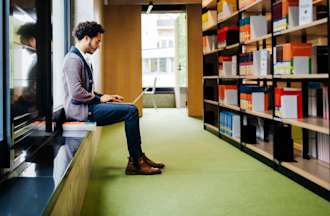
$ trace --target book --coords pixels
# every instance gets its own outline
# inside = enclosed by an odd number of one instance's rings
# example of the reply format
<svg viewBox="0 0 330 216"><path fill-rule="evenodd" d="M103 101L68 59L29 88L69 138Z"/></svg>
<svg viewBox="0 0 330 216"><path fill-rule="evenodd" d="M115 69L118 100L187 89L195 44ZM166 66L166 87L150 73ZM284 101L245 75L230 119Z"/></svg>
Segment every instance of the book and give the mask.
<svg viewBox="0 0 330 216"><path fill-rule="evenodd" d="M299 0L299 25L303 25L306 24L313 22L313 0Z"/></svg>
<svg viewBox="0 0 330 216"><path fill-rule="evenodd" d="M297 119L298 117L298 105L297 100L298 100L296 95L284 95L282 96L281 97L281 105L280 109L281 117L284 118L290 118Z"/></svg>
<svg viewBox="0 0 330 216"><path fill-rule="evenodd" d="M285 118L303 118L302 101L302 93L301 89L295 88L275 88L275 113L278 117ZM290 96L295 96L293 97L288 97Z"/></svg>

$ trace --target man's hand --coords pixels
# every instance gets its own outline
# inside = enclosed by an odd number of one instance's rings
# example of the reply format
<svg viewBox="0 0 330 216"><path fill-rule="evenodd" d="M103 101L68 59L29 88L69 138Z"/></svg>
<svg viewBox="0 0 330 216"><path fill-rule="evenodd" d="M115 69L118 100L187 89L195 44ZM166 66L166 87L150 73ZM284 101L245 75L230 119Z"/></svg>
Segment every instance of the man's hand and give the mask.
<svg viewBox="0 0 330 216"><path fill-rule="evenodd" d="M122 96L118 95L110 95L104 94L100 99L102 103L111 102L117 102L119 103L123 101L125 99Z"/></svg>

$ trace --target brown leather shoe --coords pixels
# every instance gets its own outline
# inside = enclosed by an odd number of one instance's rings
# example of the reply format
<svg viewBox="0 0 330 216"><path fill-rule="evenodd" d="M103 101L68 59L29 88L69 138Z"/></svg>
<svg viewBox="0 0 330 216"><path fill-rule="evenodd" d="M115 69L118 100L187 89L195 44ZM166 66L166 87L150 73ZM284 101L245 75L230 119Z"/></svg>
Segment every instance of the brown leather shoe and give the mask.
<svg viewBox="0 0 330 216"><path fill-rule="evenodd" d="M153 167L149 165L144 161L143 157L142 157L138 159L139 167L140 168L137 168L135 167L132 159L131 158L129 159L127 167L125 171L126 175L148 175L161 174L161 170L157 168Z"/></svg>
<svg viewBox="0 0 330 216"><path fill-rule="evenodd" d="M146 163L151 166L156 168L160 168L161 169L165 167L165 164L161 163L157 163L151 160L143 153L142 152L142 156Z"/></svg>

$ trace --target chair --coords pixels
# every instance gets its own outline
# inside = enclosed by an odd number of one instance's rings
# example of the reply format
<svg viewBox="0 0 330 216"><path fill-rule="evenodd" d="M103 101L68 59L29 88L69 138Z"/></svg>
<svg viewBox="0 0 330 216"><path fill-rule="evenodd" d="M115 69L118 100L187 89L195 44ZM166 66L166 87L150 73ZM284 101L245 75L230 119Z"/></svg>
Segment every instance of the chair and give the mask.
<svg viewBox="0 0 330 216"><path fill-rule="evenodd" d="M156 110L157 109L157 105L155 100L156 86L157 81L157 77L154 77L153 87L148 87L144 90L144 94L148 95L152 95L151 99L152 99L153 106ZM148 90L151 89L151 91Z"/></svg>

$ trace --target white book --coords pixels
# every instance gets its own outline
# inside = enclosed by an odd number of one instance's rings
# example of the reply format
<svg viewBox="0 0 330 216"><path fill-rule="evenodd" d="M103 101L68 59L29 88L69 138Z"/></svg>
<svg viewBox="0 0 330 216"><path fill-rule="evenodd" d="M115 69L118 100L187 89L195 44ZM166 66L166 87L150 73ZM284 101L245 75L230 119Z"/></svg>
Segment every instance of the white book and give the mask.
<svg viewBox="0 0 330 216"><path fill-rule="evenodd" d="M229 77L232 73L232 61L224 61L222 65L223 67L223 71L225 72L222 72L226 75L229 75Z"/></svg>
<svg viewBox="0 0 330 216"><path fill-rule="evenodd" d="M281 101L280 114L282 118L290 118L297 119L298 117L298 111L297 96L295 95L284 95L282 96L281 97Z"/></svg>
<svg viewBox="0 0 330 216"><path fill-rule="evenodd" d="M223 5L221 18L223 19L232 15L234 11L233 9L233 5L231 5L231 4L227 2L223 2Z"/></svg>
<svg viewBox="0 0 330 216"><path fill-rule="evenodd" d="M317 90L315 89L308 89L308 116L311 116L316 117L317 115Z"/></svg>
<svg viewBox="0 0 330 216"><path fill-rule="evenodd" d="M261 37L267 34L267 23L266 16L250 16L251 39L255 39L259 37Z"/></svg>
<svg viewBox="0 0 330 216"><path fill-rule="evenodd" d="M217 24L217 11L215 10L209 10L207 13L208 18L207 27L208 28L213 26Z"/></svg>
<svg viewBox="0 0 330 216"><path fill-rule="evenodd" d="M291 62L277 62L274 67L274 74L278 75L289 74L291 73Z"/></svg>
<svg viewBox="0 0 330 216"><path fill-rule="evenodd" d="M229 105L233 105L237 106L238 104L237 105L238 100L237 102L238 98L237 100L238 96L238 91L236 90L229 89L231 90L225 90L224 93L224 103Z"/></svg>
<svg viewBox="0 0 330 216"><path fill-rule="evenodd" d="M264 108L265 106L265 93L261 92L253 92L252 95L252 111L257 112L265 112Z"/></svg>
<svg viewBox="0 0 330 216"><path fill-rule="evenodd" d="M318 157L317 152L316 144L317 138L317 134L314 132L310 132L309 135L308 145L309 151L309 156L314 157L312 158L316 158Z"/></svg>
<svg viewBox="0 0 330 216"><path fill-rule="evenodd" d="M235 55L236 56L232 56L232 70L231 68L232 74L230 75L237 75L237 56Z"/></svg>
<svg viewBox="0 0 330 216"><path fill-rule="evenodd" d="M291 28L299 25L299 7L297 6L290 6L288 9L288 27Z"/></svg>
<svg viewBox="0 0 330 216"><path fill-rule="evenodd" d="M306 24L313 22L313 0L299 0L299 25L303 25Z"/></svg>
<svg viewBox="0 0 330 216"><path fill-rule="evenodd" d="M265 49L260 51L260 66L259 75L261 76L265 76L269 74L270 74L270 55L268 50Z"/></svg>
<svg viewBox="0 0 330 216"><path fill-rule="evenodd" d="M264 130L264 123L262 119L258 118L257 118L256 133L257 138L262 139L260 140L264 140L265 136L263 135L265 135Z"/></svg>
<svg viewBox="0 0 330 216"><path fill-rule="evenodd" d="M252 73L253 75L258 76L259 74L261 62L260 55L261 55L261 51L256 50L254 51L253 52L253 64L252 68L253 66L252 71L253 71Z"/></svg>
<svg viewBox="0 0 330 216"><path fill-rule="evenodd" d="M330 163L330 152L329 135L322 134L318 134L318 159L327 163Z"/></svg>
<svg viewBox="0 0 330 216"><path fill-rule="evenodd" d="M273 31L275 32L279 32L287 29L288 23L287 24L287 20L288 19L284 18L280 20L278 20L273 22Z"/></svg>
<svg viewBox="0 0 330 216"><path fill-rule="evenodd" d="M238 138L240 137L240 116L238 115L233 115L232 118L232 136Z"/></svg>
<svg viewBox="0 0 330 216"><path fill-rule="evenodd" d="M294 57L293 58L293 74L308 74L310 73L310 69L309 64L310 58L305 56L296 56Z"/></svg>

